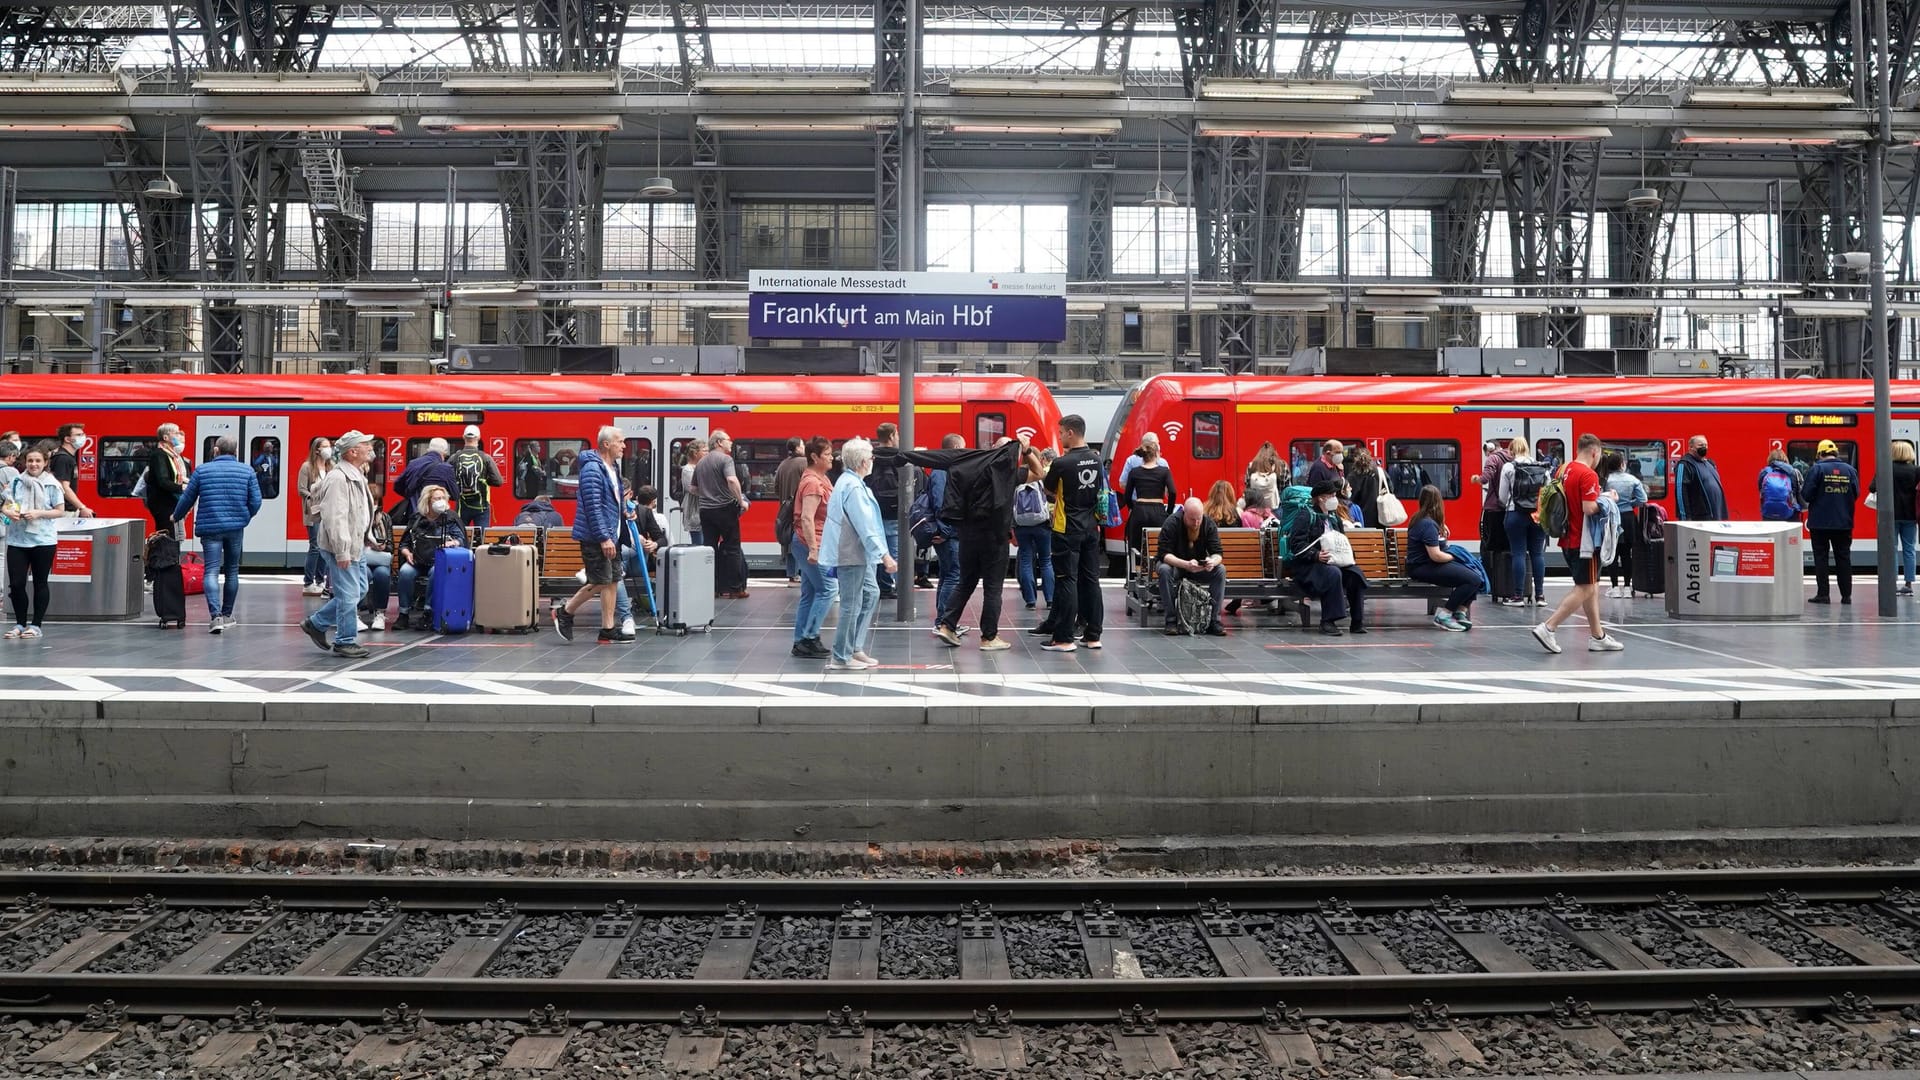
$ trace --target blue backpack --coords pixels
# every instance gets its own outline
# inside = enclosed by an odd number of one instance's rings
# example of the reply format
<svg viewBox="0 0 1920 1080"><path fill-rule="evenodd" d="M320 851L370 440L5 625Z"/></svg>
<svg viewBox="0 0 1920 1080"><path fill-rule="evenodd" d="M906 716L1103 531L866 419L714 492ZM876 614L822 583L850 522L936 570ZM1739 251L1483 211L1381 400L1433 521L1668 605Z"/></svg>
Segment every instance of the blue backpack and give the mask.
<svg viewBox="0 0 1920 1080"><path fill-rule="evenodd" d="M933 505L932 488L929 483L923 487L910 506L909 514L910 534L915 545L923 550L930 548L939 529L938 508Z"/></svg>
<svg viewBox="0 0 1920 1080"><path fill-rule="evenodd" d="M1795 504L1793 494L1794 482L1792 477L1778 469L1769 466L1761 481L1761 512L1763 520L1778 521L1794 520L1795 515Z"/></svg>
<svg viewBox="0 0 1920 1080"><path fill-rule="evenodd" d="M1288 486L1281 492L1278 511L1279 531L1277 538L1280 559L1283 564L1291 561L1290 536L1301 515L1312 512L1313 506L1311 486L1297 484Z"/></svg>

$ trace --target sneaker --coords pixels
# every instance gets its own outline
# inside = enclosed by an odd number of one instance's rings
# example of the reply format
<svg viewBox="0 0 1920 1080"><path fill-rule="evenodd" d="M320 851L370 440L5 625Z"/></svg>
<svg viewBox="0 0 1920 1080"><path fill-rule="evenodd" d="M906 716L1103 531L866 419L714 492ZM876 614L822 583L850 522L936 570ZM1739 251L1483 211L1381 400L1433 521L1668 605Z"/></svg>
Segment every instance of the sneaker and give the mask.
<svg viewBox="0 0 1920 1080"><path fill-rule="evenodd" d="M13 628L5 633L4 639L13 640L25 638L27 636L26 632L28 628L23 625Z"/></svg>
<svg viewBox="0 0 1920 1080"><path fill-rule="evenodd" d="M398 631L410 630L411 626L409 615L405 610L398 612L391 625L392 629Z"/></svg>
<svg viewBox="0 0 1920 1080"><path fill-rule="evenodd" d="M1343 632L1337 622L1328 621L1321 623L1319 632L1325 636L1330 636L1334 637L1343 636Z"/></svg>
<svg viewBox="0 0 1920 1080"><path fill-rule="evenodd" d="M1432 619L1433 624L1443 630L1451 632L1463 632L1466 628L1461 626L1448 611L1443 611L1436 612Z"/></svg>
<svg viewBox="0 0 1920 1080"><path fill-rule="evenodd" d="M796 658L811 659L816 657L807 640L800 640L793 643L790 650L790 655Z"/></svg>
<svg viewBox="0 0 1920 1080"><path fill-rule="evenodd" d="M836 658L829 660L825 668L830 671L851 671L864 670L865 666L853 661L843 661Z"/></svg>
<svg viewBox="0 0 1920 1080"><path fill-rule="evenodd" d="M1899 587L1897 591L1897 595L1905 596L1909 596L1913 595L1914 591L1911 584L1906 584Z"/></svg>
<svg viewBox="0 0 1920 1080"><path fill-rule="evenodd" d="M951 647L958 647L963 643L959 634L954 629L941 625L934 628L933 635L945 644Z"/></svg>
<svg viewBox="0 0 1920 1080"><path fill-rule="evenodd" d="M1526 604L1525 597L1500 597L1496 602L1498 605L1508 607L1520 607Z"/></svg>
<svg viewBox="0 0 1920 1080"><path fill-rule="evenodd" d="M22 638L28 640L39 639L43 637L43 632L41 627L37 626L26 626L22 634Z"/></svg>
<svg viewBox="0 0 1920 1080"><path fill-rule="evenodd" d="M1215 637L1227 637L1228 633L1221 624L1216 623L1205 630L1204 632L1206 636ZM1090 644L1090 647L1098 647L1100 642L1096 641Z"/></svg>
<svg viewBox="0 0 1920 1080"><path fill-rule="evenodd" d="M1532 635L1549 653L1560 654L1562 649L1555 636L1554 631L1548 628L1545 624L1541 623L1534 626L1531 630Z"/></svg>
<svg viewBox="0 0 1920 1080"><path fill-rule="evenodd" d="M851 655L854 662L865 666L871 668L880 666L878 660L862 651L856 651Z"/></svg>
<svg viewBox="0 0 1920 1080"><path fill-rule="evenodd" d="M1075 643L1071 641L1062 642L1054 641L1049 641L1042 644L1042 649L1046 651L1057 652L1070 652L1075 651L1076 647Z"/></svg>
<svg viewBox="0 0 1920 1080"><path fill-rule="evenodd" d="M1043 622L1043 623L1029 629L1026 633L1036 636L1046 636L1051 637L1053 633L1052 627Z"/></svg>
<svg viewBox="0 0 1920 1080"><path fill-rule="evenodd" d="M596 640L601 643L629 643L635 640L635 635L626 633L616 628L613 629L601 629Z"/></svg>
<svg viewBox="0 0 1920 1080"><path fill-rule="evenodd" d="M1184 632L1177 624L1168 623L1163 628L1162 633L1166 636L1183 636Z"/></svg>
<svg viewBox="0 0 1920 1080"><path fill-rule="evenodd" d="M1605 598L1614 599L1620 598L1620 589L1616 586L1610 586L1604 591L1603 595Z"/></svg>
<svg viewBox="0 0 1920 1080"><path fill-rule="evenodd" d="M303 586L302 592L304 596L320 596L324 590L323 586L317 583L310 583Z"/></svg>
<svg viewBox="0 0 1920 1080"><path fill-rule="evenodd" d="M1088 649L1098 650L1103 648L1101 640L1097 638L1088 638L1082 637L1079 644Z"/></svg>
<svg viewBox="0 0 1920 1080"><path fill-rule="evenodd" d="M1027 610L1036 610L1036 603L1026 603L1025 606Z"/></svg>
<svg viewBox="0 0 1920 1080"><path fill-rule="evenodd" d="M312 640L315 645L323 651L332 652L333 647L325 632L318 627L310 617L300 622L300 629Z"/></svg>
<svg viewBox="0 0 1920 1080"><path fill-rule="evenodd" d="M334 594L330 587L323 586L320 596L326 599L333 599Z"/></svg>
<svg viewBox="0 0 1920 1080"><path fill-rule="evenodd" d="M364 659L371 655L369 650L355 642L334 645L331 651L337 656L349 659Z"/></svg>
<svg viewBox="0 0 1920 1080"><path fill-rule="evenodd" d="M1589 637L1588 650L1594 652L1611 652L1624 651L1624 643L1608 635L1597 638Z"/></svg>
<svg viewBox="0 0 1920 1080"><path fill-rule="evenodd" d="M960 623L952 628L956 635L963 637L969 633L974 628Z"/></svg>
<svg viewBox="0 0 1920 1080"><path fill-rule="evenodd" d="M384 632L387 628L387 622L384 610L374 613L368 628L373 631Z"/></svg>
<svg viewBox="0 0 1920 1080"><path fill-rule="evenodd" d="M1454 622L1463 630L1470 631L1473 626L1469 613L1463 612L1454 613L1453 618Z"/></svg>
<svg viewBox="0 0 1920 1080"><path fill-rule="evenodd" d="M372 621L372 612L367 609L359 609L356 613L359 624L363 630L370 630Z"/></svg>
<svg viewBox="0 0 1920 1080"><path fill-rule="evenodd" d="M572 642L574 635L574 615L566 610L563 606L555 606L552 615L556 631L563 641Z"/></svg>
<svg viewBox="0 0 1920 1080"><path fill-rule="evenodd" d="M581 585L585 585L587 581L586 571L583 569L576 572L573 576L574 581Z"/></svg>
<svg viewBox="0 0 1920 1080"><path fill-rule="evenodd" d="M221 635L224 628L224 620L218 615L210 616L208 633L211 635Z"/></svg>
<svg viewBox="0 0 1920 1080"><path fill-rule="evenodd" d="M620 629L625 635L634 636L637 632L636 621L630 616L622 622Z"/></svg>
<svg viewBox="0 0 1920 1080"><path fill-rule="evenodd" d="M1530 606L1538 607L1545 606L1544 594L1532 594L1529 598L1528 602Z"/></svg>
<svg viewBox="0 0 1920 1080"><path fill-rule="evenodd" d="M997 638L984 638L978 645L981 652L994 651L1001 651L1011 649L1011 643L1005 639L996 637Z"/></svg>

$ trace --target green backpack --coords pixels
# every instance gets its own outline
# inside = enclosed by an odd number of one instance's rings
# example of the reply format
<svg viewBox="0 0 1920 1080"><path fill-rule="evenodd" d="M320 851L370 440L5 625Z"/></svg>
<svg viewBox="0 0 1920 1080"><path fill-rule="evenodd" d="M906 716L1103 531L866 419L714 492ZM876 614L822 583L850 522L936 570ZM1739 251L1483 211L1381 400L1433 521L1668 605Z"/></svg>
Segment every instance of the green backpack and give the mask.
<svg viewBox="0 0 1920 1080"><path fill-rule="evenodd" d="M1279 523L1278 548L1280 560L1283 565L1291 561L1290 538L1292 532L1301 515L1313 512L1312 488L1306 485L1289 485L1281 492L1277 516Z"/></svg>
<svg viewBox="0 0 1920 1080"><path fill-rule="evenodd" d="M1564 486L1564 469L1561 474L1556 475L1539 489L1536 495L1536 521L1548 537L1557 540L1565 536L1570 525L1569 506Z"/></svg>

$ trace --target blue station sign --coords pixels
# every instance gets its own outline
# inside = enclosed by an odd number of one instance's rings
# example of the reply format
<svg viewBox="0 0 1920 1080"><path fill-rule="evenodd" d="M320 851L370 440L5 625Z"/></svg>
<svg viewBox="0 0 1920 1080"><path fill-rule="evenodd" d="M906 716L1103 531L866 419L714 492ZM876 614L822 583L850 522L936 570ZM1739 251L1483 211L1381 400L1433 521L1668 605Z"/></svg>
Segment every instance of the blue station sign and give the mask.
<svg viewBox="0 0 1920 1080"><path fill-rule="evenodd" d="M749 333L756 338L792 338L866 340L1057 342L1066 338L1066 284L1065 275L842 271L751 271L749 285Z"/></svg>

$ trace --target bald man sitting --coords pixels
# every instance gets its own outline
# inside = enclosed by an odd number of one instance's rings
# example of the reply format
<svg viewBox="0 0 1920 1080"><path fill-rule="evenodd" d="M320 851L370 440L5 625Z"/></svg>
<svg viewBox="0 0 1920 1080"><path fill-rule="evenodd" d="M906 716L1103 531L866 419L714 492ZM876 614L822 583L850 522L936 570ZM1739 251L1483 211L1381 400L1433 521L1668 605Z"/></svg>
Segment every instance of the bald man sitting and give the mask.
<svg viewBox="0 0 1920 1080"><path fill-rule="evenodd" d="M1199 498L1189 498L1179 514L1169 519L1160 530L1158 546L1158 576L1162 610L1166 620L1164 633L1175 636L1182 632L1176 616L1176 601L1181 581L1192 581L1207 588L1211 597L1211 620L1204 632L1210 636L1221 637L1228 636L1220 621L1226 581L1223 550L1216 525L1206 514L1204 505Z"/></svg>

